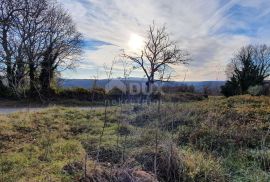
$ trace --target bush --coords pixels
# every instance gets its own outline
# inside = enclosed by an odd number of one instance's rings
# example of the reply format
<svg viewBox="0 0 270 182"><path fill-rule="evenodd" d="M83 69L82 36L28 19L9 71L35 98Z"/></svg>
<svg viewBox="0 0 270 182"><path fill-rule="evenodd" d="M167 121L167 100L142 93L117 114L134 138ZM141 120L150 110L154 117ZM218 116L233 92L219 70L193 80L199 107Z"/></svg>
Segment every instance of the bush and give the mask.
<svg viewBox="0 0 270 182"><path fill-rule="evenodd" d="M269 83L265 83L263 87L264 91L264 95L268 96L266 95L270 96L270 83L268 82Z"/></svg>
<svg viewBox="0 0 270 182"><path fill-rule="evenodd" d="M125 95L125 93L120 89L116 87L112 88L111 90L109 90L107 94L109 99L113 100L117 100L121 98L121 97Z"/></svg>
<svg viewBox="0 0 270 182"><path fill-rule="evenodd" d="M195 93L195 87L192 85L189 86L185 84L183 84L179 86L168 86L162 87L162 90L166 93Z"/></svg>
<svg viewBox="0 0 270 182"><path fill-rule="evenodd" d="M227 81L225 85L223 86L221 86L221 92L224 96L228 97L236 95L239 95L241 93L239 88L238 83L237 84L235 80L234 82L233 80L231 81Z"/></svg>
<svg viewBox="0 0 270 182"><path fill-rule="evenodd" d="M220 162L220 161L208 154L199 151L188 149L181 151L183 163L185 167L186 171L185 169L186 176L188 176L189 177L185 179L185 181L200 182L206 182L213 181L217 182L218 181L220 182L227 181L224 171Z"/></svg>
<svg viewBox="0 0 270 182"><path fill-rule="evenodd" d="M121 162L122 156L122 152L119 148L113 147L110 148L102 147L99 149L99 162L103 163L107 163L116 164L120 162ZM98 151L96 148L94 148L88 147L88 153L92 158L96 158Z"/></svg>
<svg viewBox="0 0 270 182"><path fill-rule="evenodd" d="M89 91L89 90L82 88L70 88L68 89L60 89L55 91L55 96L58 97L68 99L89 100L87 101L98 101L103 100L105 94L105 90L100 88L96 88Z"/></svg>
<svg viewBox="0 0 270 182"><path fill-rule="evenodd" d="M157 177L159 181L173 182L177 181L194 182L200 182L217 181L221 182L226 181L223 168L218 160L208 154L197 151L189 150L190 149L179 150L173 146L160 146L156 154L154 150L150 150L144 149L141 153L136 154L135 159L142 167L143 170L154 174L154 164L155 154L157 157Z"/></svg>
<svg viewBox="0 0 270 182"><path fill-rule="evenodd" d="M248 90L248 93L253 96L261 96L262 95L264 90L263 86L259 85L254 85L256 86L250 86Z"/></svg>
<svg viewBox="0 0 270 182"><path fill-rule="evenodd" d="M91 96L91 94L88 90L81 88L72 88L70 89L62 89L57 92L57 96L61 97L62 98L74 99L85 100L90 100Z"/></svg>
<svg viewBox="0 0 270 182"><path fill-rule="evenodd" d="M177 181L184 181L185 177L184 170L184 166L178 152L176 148L173 148L169 151L170 147L159 147L158 150L157 155L154 150L145 150L135 156L135 160L140 164L142 165L143 170L154 173L154 164L155 154L157 157L157 177L159 181L166 181L170 182Z"/></svg>
<svg viewBox="0 0 270 182"><path fill-rule="evenodd" d="M115 96L121 96L124 92L120 89L116 87L112 88L114 89L109 90L108 95Z"/></svg>
<svg viewBox="0 0 270 182"><path fill-rule="evenodd" d="M166 94L162 95L162 100L166 102L182 102L197 101L201 101L207 98L207 96L202 94L186 93L181 93L177 94Z"/></svg>
<svg viewBox="0 0 270 182"><path fill-rule="evenodd" d="M104 92L106 92L104 88L96 88L98 87L91 89L90 91L92 95L92 101L98 101L103 100L106 93Z"/></svg>
<svg viewBox="0 0 270 182"><path fill-rule="evenodd" d="M105 95L105 89L103 88L99 88L97 87L90 90L91 93L95 93L101 95Z"/></svg>

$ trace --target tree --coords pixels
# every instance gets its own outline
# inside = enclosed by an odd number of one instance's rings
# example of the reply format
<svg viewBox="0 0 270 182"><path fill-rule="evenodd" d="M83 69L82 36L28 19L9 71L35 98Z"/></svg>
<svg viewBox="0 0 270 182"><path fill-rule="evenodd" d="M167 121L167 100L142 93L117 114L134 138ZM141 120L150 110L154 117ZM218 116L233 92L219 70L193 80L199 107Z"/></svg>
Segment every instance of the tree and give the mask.
<svg viewBox="0 0 270 182"><path fill-rule="evenodd" d="M138 67L142 69L145 74L147 78L147 91L149 92L152 84L155 82L155 74L158 72L163 72L168 69L170 65L187 64L190 59L188 53L184 51L179 49L176 42L170 40L170 37L166 30L166 27L158 28L154 25L150 26L147 34L147 40L143 49L140 55L134 55L136 56L124 54L125 57L133 61Z"/></svg>
<svg viewBox="0 0 270 182"><path fill-rule="evenodd" d="M41 62L41 73L39 78L40 80L41 88L44 93L48 92L50 89L50 83L54 75L54 71L61 67L62 69L69 68L74 64L74 61L77 61L79 56L81 52L82 39L82 35L77 31L76 27L71 18L70 15L65 12L61 7L56 4L51 7L47 14L46 25L46 30L44 39L44 43L46 46L43 53L43 59Z"/></svg>
<svg viewBox="0 0 270 182"><path fill-rule="evenodd" d="M254 47L254 64L258 70L258 75L260 78L265 80L266 79L270 76L270 47L266 45L258 45Z"/></svg>
<svg viewBox="0 0 270 182"><path fill-rule="evenodd" d="M14 28L13 24L17 13L22 10L21 4L23 2L19 0L18 1L14 0L1 0L0 3L0 46L1 44L0 51L0 57L1 57L0 61L1 67L5 76L7 79L9 87L13 87L14 79L14 75L13 73L15 68L14 63L14 46L15 48L13 36L15 39L14 29L12 28Z"/></svg>
<svg viewBox="0 0 270 182"><path fill-rule="evenodd" d="M81 52L81 48L82 36L76 29L75 25L70 17L60 4L52 0L0 0L0 64L1 74L0 76L7 79L9 88L15 91L16 95L20 94L19 87L30 89L30 93L41 89L42 93L48 93L50 89L50 84L54 77L55 73L72 67L79 56Z"/></svg>
<svg viewBox="0 0 270 182"><path fill-rule="evenodd" d="M256 46L250 45L240 49L240 50L234 57L228 65L226 73L229 79L226 83L222 88L222 92L225 96L229 96L243 94L247 93L249 87L257 85L262 85L265 79L270 76L270 49L267 45L262 45Z"/></svg>
<svg viewBox="0 0 270 182"><path fill-rule="evenodd" d="M258 69L256 67L255 62L254 64L255 49L252 45L245 47L242 48L232 61L233 66L234 70L234 75L237 80L239 83L240 89L240 93L243 94L246 92L249 87L249 86L259 84L263 82L263 80L259 75Z"/></svg>
<svg viewBox="0 0 270 182"><path fill-rule="evenodd" d="M28 1L28 3L26 3L26 8L25 6L23 16L24 22L25 22L21 28L24 32L24 34L29 35L26 39L24 43L24 52L27 62L26 60L27 67L28 65L27 73L29 76L29 82L30 86L29 87L31 95L36 90L38 86L38 82L37 78L38 76L38 72L37 70L40 65L40 61L43 55L43 52L46 47L44 43L44 31L46 27L45 22L48 17L47 16L48 9L50 8L48 0L37 0L35 1Z"/></svg>
<svg viewBox="0 0 270 182"><path fill-rule="evenodd" d="M238 82L238 81L234 75L233 77L229 78L231 79L227 81L224 86L221 86L221 93L227 97L234 96L234 95L238 95L242 92L240 92L240 88Z"/></svg>

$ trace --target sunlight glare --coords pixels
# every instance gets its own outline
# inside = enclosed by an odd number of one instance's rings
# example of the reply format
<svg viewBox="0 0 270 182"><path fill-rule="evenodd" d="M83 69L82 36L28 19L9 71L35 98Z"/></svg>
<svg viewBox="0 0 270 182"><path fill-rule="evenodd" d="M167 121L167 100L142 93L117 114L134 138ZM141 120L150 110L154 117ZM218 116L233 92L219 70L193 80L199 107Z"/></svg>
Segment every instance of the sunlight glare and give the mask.
<svg viewBox="0 0 270 182"><path fill-rule="evenodd" d="M132 50L130 51L134 51L136 52L142 50L144 42L143 37L140 36L136 34L131 34L128 44L130 49Z"/></svg>

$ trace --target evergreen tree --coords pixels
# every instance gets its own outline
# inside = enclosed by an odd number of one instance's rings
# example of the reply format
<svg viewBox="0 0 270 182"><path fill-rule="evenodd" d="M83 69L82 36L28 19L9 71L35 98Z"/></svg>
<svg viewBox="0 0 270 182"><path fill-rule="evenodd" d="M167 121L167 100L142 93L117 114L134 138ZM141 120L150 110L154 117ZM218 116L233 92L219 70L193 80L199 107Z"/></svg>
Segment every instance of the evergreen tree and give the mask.
<svg viewBox="0 0 270 182"><path fill-rule="evenodd" d="M267 64L262 65L262 61L264 61L261 54L258 54L258 52L262 53L261 49L266 47L262 46L254 46L250 45L246 47L244 47L237 53L228 66L229 70L229 75L227 72L229 79L225 85L221 87L221 93L225 95L226 96L230 96L244 94L248 93L248 91L249 87L257 85L263 85L264 79L268 77L266 75L269 73L266 69ZM266 55L263 55L264 60L269 54L264 51ZM261 70L266 70L266 71L262 72Z"/></svg>

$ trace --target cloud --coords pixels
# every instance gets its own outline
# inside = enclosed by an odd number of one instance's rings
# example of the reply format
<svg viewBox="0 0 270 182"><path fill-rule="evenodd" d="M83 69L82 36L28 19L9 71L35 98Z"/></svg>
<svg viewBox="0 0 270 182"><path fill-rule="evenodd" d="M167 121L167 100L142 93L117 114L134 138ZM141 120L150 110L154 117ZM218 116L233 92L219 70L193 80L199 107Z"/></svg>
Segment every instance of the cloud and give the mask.
<svg viewBox="0 0 270 182"><path fill-rule="evenodd" d="M224 72L226 65L235 51L246 44L255 43L270 42L269 36L267 32L270 27L270 4L269 0L210 0L206 1L196 0L146 0L142 1L126 0L61 0L62 4L71 14L79 29L88 40L94 40L105 44L93 44L88 46L92 48L85 49L85 53L83 61L83 67L87 70L87 66L92 67L102 67L104 63L110 64L119 54L120 50L129 48L128 44L130 38L134 33L144 37L148 26L154 21L159 25L166 24L173 39L177 40L179 47L187 50L191 53L193 60L187 68L179 67L175 69L178 75L177 79L181 80L186 74L187 80L223 80L226 78ZM78 77L82 77L83 71L77 73ZM139 75L137 71L135 75ZM75 74L71 76L77 77Z"/></svg>
<svg viewBox="0 0 270 182"><path fill-rule="evenodd" d="M106 42L97 40L89 39L84 39L82 45L83 43L83 49L86 50L98 50L99 48L100 47L106 45L113 45L110 43Z"/></svg>

